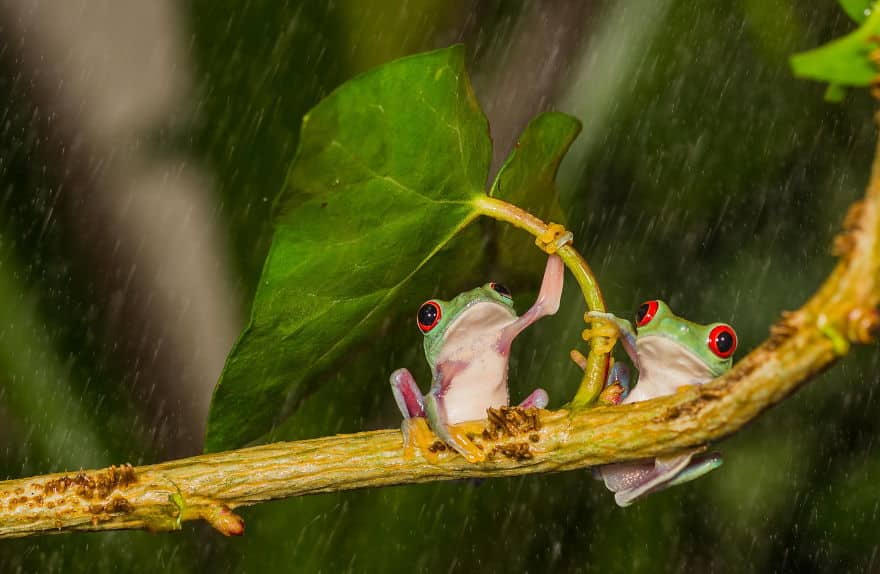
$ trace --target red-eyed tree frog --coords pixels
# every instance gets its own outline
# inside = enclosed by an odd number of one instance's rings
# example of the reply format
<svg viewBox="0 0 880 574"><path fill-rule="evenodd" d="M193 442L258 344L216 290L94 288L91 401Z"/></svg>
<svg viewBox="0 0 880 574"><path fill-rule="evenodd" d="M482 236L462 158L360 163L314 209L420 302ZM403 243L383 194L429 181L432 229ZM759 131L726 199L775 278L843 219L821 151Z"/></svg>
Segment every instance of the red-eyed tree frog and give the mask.
<svg viewBox="0 0 880 574"><path fill-rule="evenodd" d="M425 420L437 436L472 463L484 460L485 454L468 439L465 433L453 426L463 422L485 419L487 409L509 405L508 360L512 342L517 335L540 318L557 313L563 285L564 266L558 255L551 255L547 262L539 295L533 306L522 317L517 317L510 291L499 283L490 283L460 294L449 301L434 299L424 302L417 314L418 329L424 334L424 351L432 373L432 384L428 393L423 396L408 369L398 369L391 376L391 385L396 402L405 418L402 427L406 446L424 439L415 436L419 431L416 425ZM519 406L543 408L548 404L549 397L543 389L536 389Z"/></svg>
<svg viewBox="0 0 880 574"><path fill-rule="evenodd" d="M628 321L607 313L591 312L586 315L596 326L591 331L593 336L619 337L633 364L639 371L637 383L632 392L628 391L629 374L624 365L615 364L608 378L608 386L621 385L620 391L610 395L622 397L622 404L631 403L671 394L683 386L707 383L730 369L738 338L733 328L726 323L697 324L676 316L663 301L653 300L642 303L636 314L637 332ZM619 506L627 506L644 495L695 479L720 466L723 462L719 454L697 455L698 450L686 454L650 460L605 465L593 471L596 477L603 480L607 488L615 493L615 500Z"/></svg>

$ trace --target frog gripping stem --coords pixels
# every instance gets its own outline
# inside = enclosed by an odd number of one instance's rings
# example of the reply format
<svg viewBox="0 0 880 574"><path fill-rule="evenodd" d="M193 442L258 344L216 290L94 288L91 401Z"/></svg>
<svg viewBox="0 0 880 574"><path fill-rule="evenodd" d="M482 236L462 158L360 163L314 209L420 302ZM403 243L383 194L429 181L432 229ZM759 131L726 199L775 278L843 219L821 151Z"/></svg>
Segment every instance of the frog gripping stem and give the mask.
<svg viewBox="0 0 880 574"><path fill-rule="evenodd" d="M556 255L550 255L546 264L540 292L536 301L531 308L527 311L513 323L504 329L498 345L504 352L508 352L513 339L520 333L542 317L553 315L558 311L562 294L564 278L564 266L562 260Z"/></svg>
<svg viewBox="0 0 880 574"><path fill-rule="evenodd" d="M560 248L573 242L573 234L565 229L561 224L553 223L549 223L546 230L537 237L534 244L551 256L555 254Z"/></svg>

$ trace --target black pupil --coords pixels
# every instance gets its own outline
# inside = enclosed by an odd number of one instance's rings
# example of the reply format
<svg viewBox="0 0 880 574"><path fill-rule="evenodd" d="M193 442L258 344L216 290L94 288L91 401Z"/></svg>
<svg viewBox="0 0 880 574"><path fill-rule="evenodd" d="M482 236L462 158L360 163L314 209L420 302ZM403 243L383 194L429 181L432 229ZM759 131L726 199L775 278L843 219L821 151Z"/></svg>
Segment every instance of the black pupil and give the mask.
<svg viewBox="0 0 880 574"><path fill-rule="evenodd" d="M728 331L723 331L716 336L716 346L718 350L722 353L726 353L732 348L734 341L732 334Z"/></svg>
<svg viewBox="0 0 880 574"><path fill-rule="evenodd" d="M426 327L432 326L436 320L438 312L436 306L431 304L425 304L420 309L418 313L418 320L420 324Z"/></svg>
<svg viewBox="0 0 880 574"><path fill-rule="evenodd" d="M495 291L504 296L510 298L511 294L510 290L503 285L498 283L493 283L492 286Z"/></svg>
<svg viewBox="0 0 880 574"><path fill-rule="evenodd" d="M636 319L637 319L637 323L641 323L648 312L650 307L648 303L642 303L638 309Z"/></svg>

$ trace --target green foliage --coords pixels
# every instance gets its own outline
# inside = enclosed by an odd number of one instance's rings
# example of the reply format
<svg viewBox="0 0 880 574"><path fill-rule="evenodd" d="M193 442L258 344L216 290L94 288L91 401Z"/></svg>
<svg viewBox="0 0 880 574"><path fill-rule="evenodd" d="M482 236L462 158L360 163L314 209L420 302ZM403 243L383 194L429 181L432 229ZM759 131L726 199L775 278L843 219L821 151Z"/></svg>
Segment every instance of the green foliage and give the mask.
<svg viewBox="0 0 880 574"><path fill-rule="evenodd" d="M516 205L545 220L555 220L562 217L562 213L555 201L555 177L560 162L581 129L580 122L574 117L558 112L548 112L538 116L530 122L518 140L516 146L500 170L488 194Z"/></svg>
<svg viewBox="0 0 880 574"><path fill-rule="evenodd" d="M791 58L791 66L796 76L830 83L831 87L826 93L826 99L833 101L842 100L844 93L841 88L851 86L868 86L878 78L877 64L871 60L870 54L880 46L878 39L880 32L880 10L870 11L870 3L853 0L848 1L842 0L841 3L848 14L861 24L858 29L845 36L813 50L796 55ZM871 14L865 19L864 14L867 8Z"/></svg>
<svg viewBox="0 0 880 574"><path fill-rule="evenodd" d="M315 388L315 377L373 332L398 298L398 293L421 267L476 215L470 199L481 194L492 153L486 120L475 99L464 66L464 49L456 47L399 60L349 81L325 99L304 117L299 149L287 179L285 195L281 199L274 238L255 297L251 320L229 357L211 405L206 450L218 450L241 445L268 432L279 417L286 397L293 389L302 396Z"/></svg>
<svg viewBox="0 0 880 574"><path fill-rule="evenodd" d="M212 402L205 450L223 450L261 438L320 384L320 376L373 332L401 299L402 292L418 271L477 215L472 200L482 195L492 151L487 122L476 100L465 69L463 47L454 47L400 59L345 83L304 116L299 148L279 203L275 234L253 305L251 320L229 357ZM560 161L581 127L577 120L562 113L546 113L533 120L493 183L491 194L523 205L541 216L561 219L553 181Z"/></svg>
<svg viewBox="0 0 880 574"><path fill-rule="evenodd" d="M855 22L860 24L866 21L871 12L872 5L875 3L875 0L838 0L841 6L848 16L854 20Z"/></svg>
<svg viewBox="0 0 880 574"><path fill-rule="evenodd" d="M547 112L538 116L531 121L518 139L515 147L499 171L488 194L518 206L547 222L565 223L566 218L559 204L555 180L559 165L570 146L581 130L581 123L572 116L557 112ZM528 275L541 271L547 257L534 247L532 237L506 224L496 223L497 233L497 253L496 262L500 267L509 270L509 276L515 276L517 284L528 283Z"/></svg>

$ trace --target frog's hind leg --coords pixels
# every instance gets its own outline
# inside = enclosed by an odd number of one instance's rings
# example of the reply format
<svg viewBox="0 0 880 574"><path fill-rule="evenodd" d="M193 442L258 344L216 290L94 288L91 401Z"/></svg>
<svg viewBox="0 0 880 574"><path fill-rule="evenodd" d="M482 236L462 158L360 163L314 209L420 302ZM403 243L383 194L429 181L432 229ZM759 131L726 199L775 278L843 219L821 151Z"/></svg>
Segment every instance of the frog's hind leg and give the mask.
<svg viewBox="0 0 880 574"><path fill-rule="evenodd" d="M723 465L723 460L720 454L716 452L695 456L686 468L679 473L674 479L669 482L667 486L672 486L677 485L694 480Z"/></svg>
<svg viewBox="0 0 880 574"><path fill-rule="evenodd" d="M521 408L535 408L544 409L549 403L549 394L543 389L540 388L536 389L518 405Z"/></svg>
<svg viewBox="0 0 880 574"><path fill-rule="evenodd" d="M697 450L686 454L672 457L663 457L652 460L606 465L596 471L597 477L603 479L606 486L615 493L615 500L620 507L628 506L645 495L696 479L717 468L724 462L718 453L696 455Z"/></svg>
<svg viewBox="0 0 880 574"><path fill-rule="evenodd" d="M597 477L603 480L607 488L615 493L615 502L622 507L629 506L638 499L650 493L667 487L688 465L694 453L692 452L678 457L604 465L596 473Z"/></svg>
<svg viewBox="0 0 880 574"><path fill-rule="evenodd" d="M472 463L485 461L486 455L482 449L472 442L467 436L467 432L459 425L450 425L447 420L445 409L442 404L442 399L438 399L432 392L426 398L426 411L431 428L443 441Z"/></svg>

